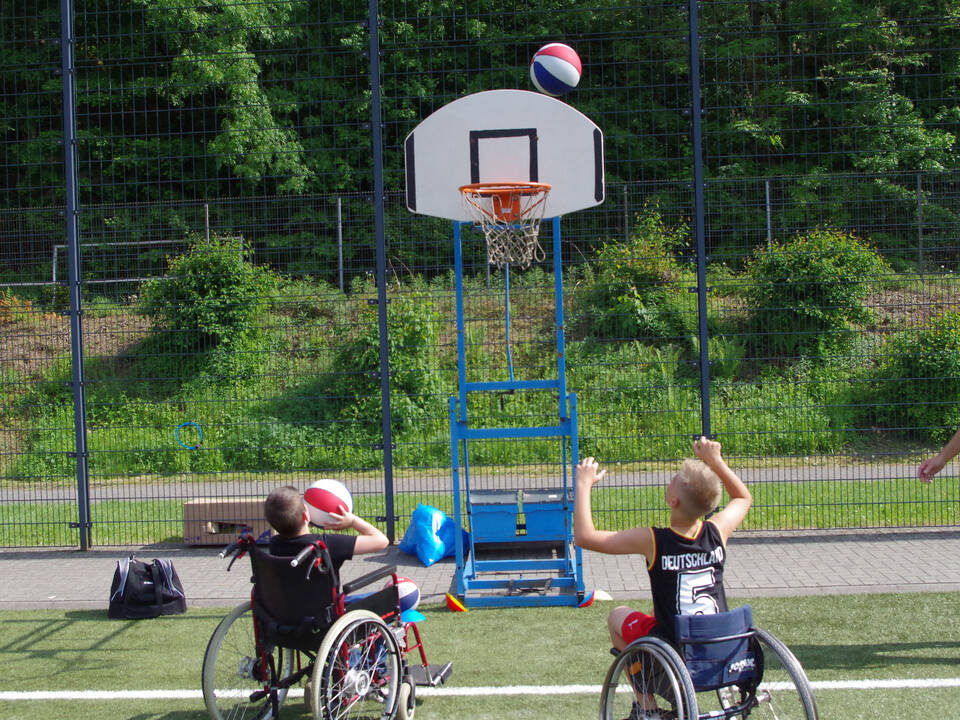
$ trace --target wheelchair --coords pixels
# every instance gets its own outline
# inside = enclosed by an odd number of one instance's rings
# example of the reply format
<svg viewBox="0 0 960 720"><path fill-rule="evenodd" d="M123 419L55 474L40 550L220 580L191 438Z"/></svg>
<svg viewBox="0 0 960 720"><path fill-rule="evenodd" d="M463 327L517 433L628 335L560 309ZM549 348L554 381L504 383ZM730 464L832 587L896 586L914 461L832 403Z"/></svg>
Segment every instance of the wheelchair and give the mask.
<svg viewBox="0 0 960 720"><path fill-rule="evenodd" d="M258 546L251 536L243 536L219 554L231 558L228 569L240 558L248 554L252 568L252 599L237 606L221 621L208 642L202 666L202 693L211 720L266 720L279 717L279 710L293 686L305 681L304 699L315 720L341 720L366 718L411 720L415 712L415 689L417 685L440 686L450 675L452 663L429 666L417 624L402 621L394 566L385 566L342 586L324 544L318 540L295 557L276 557ZM394 584L352 599L348 594L392 575ZM409 665L406 658L415 650L419 651L420 664Z"/></svg>
<svg viewBox="0 0 960 720"><path fill-rule="evenodd" d="M749 719L817 720L818 713L810 684L802 667L790 650L771 633L753 626L751 606L746 605L731 611L712 615L685 615L676 617L675 636L679 644L679 651L672 644L652 635L637 639L621 652L611 650L616 656L601 687L600 720L615 720L651 718L677 720Z"/></svg>

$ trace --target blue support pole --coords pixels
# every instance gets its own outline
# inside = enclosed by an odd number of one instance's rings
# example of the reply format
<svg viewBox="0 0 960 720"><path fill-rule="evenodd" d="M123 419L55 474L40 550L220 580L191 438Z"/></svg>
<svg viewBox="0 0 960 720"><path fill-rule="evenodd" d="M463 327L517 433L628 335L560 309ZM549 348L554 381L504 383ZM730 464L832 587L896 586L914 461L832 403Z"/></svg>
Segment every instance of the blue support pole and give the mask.
<svg viewBox="0 0 960 720"><path fill-rule="evenodd" d="M510 267L507 263L504 268L505 298L505 338L506 352L508 367L508 378L511 383L515 380L513 365L510 331Z"/></svg>
<svg viewBox="0 0 960 720"><path fill-rule="evenodd" d="M454 222L453 230L454 236L454 258L455 280L457 335L458 376L458 385L460 404L464 421L466 421L467 391L465 348L464 306L463 295L463 265L461 244L462 240L462 223Z"/></svg>
<svg viewBox="0 0 960 720"><path fill-rule="evenodd" d="M466 590L463 583L464 567L464 547L461 529L462 523L460 484L460 468L459 447L460 443L459 424L457 405L457 398L450 397L448 403L451 437L451 462L453 506L453 517L456 530L455 535L455 549L456 567L455 578L457 595L462 598Z"/></svg>
<svg viewBox="0 0 960 720"><path fill-rule="evenodd" d="M560 217L553 217L552 225L555 290L556 324L557 368L559 415L560 418L566 418L566 389L564 311L563 306Z"/></svg>

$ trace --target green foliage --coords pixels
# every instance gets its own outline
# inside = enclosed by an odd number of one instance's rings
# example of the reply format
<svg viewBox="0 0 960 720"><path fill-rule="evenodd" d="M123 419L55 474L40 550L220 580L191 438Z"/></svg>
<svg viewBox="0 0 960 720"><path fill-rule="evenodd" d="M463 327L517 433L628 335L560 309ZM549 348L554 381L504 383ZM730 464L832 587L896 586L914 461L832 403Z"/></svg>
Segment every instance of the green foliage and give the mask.
<svg viewBox="0 0 960 720"><path fill-rule="evenodd" d="M362 301L358 303L351 325L333 328L335 350L328 370L318 381L315 393L321 397L315 408L303 411L320 423L336 421L350 424L376 436L380 435L382 414L381 393L381 361L378 307ZM391 370L390 389L391 416L395 429L400 432L410 429L424 417L427 409L438 405L439 379L429 352L436 342L440 321L430 292L413 290L408 292L390 292L387 321L389 339L387 347ZM375 297L375 288L357 282L362 298Z"/></svg>
<svg viewBox="0 0 960 720"><path fill-rule="evenodd" d="M316 468L375 469L383 465L379 321L375 284L358 278L347 293L310 279L289 280L277 286L230 247L229 252L190 251L167 283L183 282L194 293L201 279L187 281L193 262L214 280L228 279L227 301L192 323L218 319L203 343L178 350L171 337L190 334L186 326L158 328L117 355L87 356L85 364L91 474L96 477L162 476L207 472L299 472ZM932 353L932 347L957 348L958 342L934 336L923 348L885 349L884 382L874 384L849 358L878 356L867 332L841 356L773 362L746 345L740 328L710 328L712 424L730 454L744 456L813 455L838 452L863 438L861 428L878 424L861 409L899 404L900 378L960 378L960 369L893 367L893 358ZM688 330L655 343L567 333L567 387L579 393L581 452L632 463L683 457L689 453L689 438L700 430L700 378L690 361L696 337ZM416 277L387 287L395 467L446 467L450 460L447 398L455 392L454 314L449 276L426 281ZM65 353L22 386L4 411L4 425L14 429L15 451L3 453L3 478L69 481L73 474L72 395L70 357ZM537 268L511 277L514 349L518 372L547 377L553 368L552 275ZM467 374L472 380L503 378L503 276L494 272L488 289L483 273L467 278ZM878 261L842 264L869 250L843 235L838 259L836 233L796 241L806 254L777 245L778 258L791 257L791 268L814 266L819 274L806 284L827 285L822 311L843 299L830 284L868 284ZM478 427L548 425L555 421L558 401L552 392L525 391L513 393L478 393L470 401L470 421ZM623 278L667 291L679 281L693 321L695 295L685 291L690 274L672 253L635 255L611 243L607 247L608 283ZM473 466L555 462L555 441L478 441L470 449ZM708 281L723 305L737 313L737 291L751 276L714 264ZM882 428L960 426L959 417L880 416ZM951 407L957 388L944 384L940 399L913 400L921 392L905 381L906 397L919 410ZM191 451L177 445L173 429L186 420L203 426L204 446ZM231 318L236 283L260 279L244 291L257 309L257 317ZM601 264L566 284L572 304L604 268ZM654 240L664 225L652 214L641 227ZM101 313L120 315L124 306L102 302ZM937 380L915 384L936 399ZM876 387L890 395L877 397L857 389ZM943 278L943 297L952 297L951 278Z"/></svg>
<svg viewBox="0 0 960 720"><path fill-rule="evenodd" d="M264 223L260 203L233 200L351 193L363 197L346 213L369 211L368 195L376 184L370 138L372 105L366 5L336 0L318 9L303 1L241 4L212 0L199 6L168 0L137 0L124 6L93 0L77 12L76 83L83 237L167 239L202 223L189 204L209 200L214 228L242 228L249 241L299 272L328 272L337 249L328 211L309 202L289 204ZM701 3L704 168L713 247L740 247L739 230L764 226L763 180L773 178L777 227L802 228L818 223L847 228L874 219L888 229L890 246L908 249L916 236L914 210L923 199L928 248L951 246L956 215L948 191L917 190L917 177L956 171L960 31L956 3ZM403 141L415 124L435 109L470 92L500 87L529 87L528 59L545 38L569 37L576 27L590 72L577 92L577 107L603 127L608 189L625 182L638 193L655 190L669 207L687 208L692 164L686 6L647 2L626 7L608 0L589 7L539 0L513 8L491 0L429 0L416 5L384 5L380 10L380 102L384 187L389 197L403 192ZM16 2L5 4L8 134L4 167L10 168L0 205L17 213L21 256L1 259L0 277L49 278L47 264L26 259L46 257L62 231L63 182L58 166L63 140L60 81L46 69L60 64L58 7L49 0L21 13ZM422 220L416 231L424 242L410 242L404 210L394 203L385 213L392 262L407 268L436 263L434 249L450 238L446 224ZM669 324L646 316L647 295L624 291L620 314L656 334L673 332ZM353 227L346 259L366 257L373 223L360 220ZM299 234L301 246L280 251L280 243ZM155 249L138 248L136 268ZM936 215L944 215L942 236L931 226ZM581 246L591 245L610 231L604 227Z"/></svg>
<svg viewBox="0 0 960 720"><path fill-rule="evenodd" d="M573 300L573 324L578 334L607 339L639 339L650 342L687 337L697 332L696 302L681 284L692 277L675 257L675 253L689 244L689 229L684 221L670 227L655 203L636 216L634 230L627 241L605 241L598 251L595 261L581 271L582 277L576 282Z"/></svg>
<svg viewBox="0 0 960 720"><path fill-rule="evenodd" d="M841 347L854 323L866 323L872 316L863 301L889 271L889 266L869 245L851 233L837 230L820 229L784 243L775 243L758 248L748 261L745 274L749 282L744 294L749 314L749 331L756 334L754 342L763 346L756 352L784 358L806 355L817 356Z"/></svg>
<svg viewBox="0 0 960 720"><path fill-rule="evenodd" d="M956 402L960 394L960 313L952 312L928 322L915 330L888 335L882 343L876 388L878 398L877 419L881 425L891 428L917 428L922 436L937 444L945 442L960 425L960 405Z"/></svg>
<svg viewBox="0 0 960 720"><path fill-rule="evenodd" d="M277 280L269 270L255 266L249 261L250 252L239 245L236 239L214 237L209 240L199 238L188 252L170 259L166 277L147 281L140 288L138 311L153 320L155 329L164 334L164 342L174 350L184 352L206 351L218 347L236 347L253 334L257 316L268 306Z"/></svg>

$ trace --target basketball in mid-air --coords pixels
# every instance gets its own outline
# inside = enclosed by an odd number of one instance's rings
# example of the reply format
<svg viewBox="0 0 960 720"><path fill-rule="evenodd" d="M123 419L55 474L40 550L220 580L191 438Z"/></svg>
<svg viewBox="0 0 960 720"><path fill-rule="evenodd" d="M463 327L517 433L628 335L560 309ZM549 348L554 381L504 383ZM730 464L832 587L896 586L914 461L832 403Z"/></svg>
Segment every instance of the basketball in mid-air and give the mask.
<svg viewBox="0 0 960 720"><path fill-rule="evenodd" d="M307 508L311 524L323 527L335 522L329 513L340 513L340 508L345 507L348 512L352 512L353 508L352 495L343 483L333 479L321 479L310 485L304 493L304 502Z"/></svg>
<svg viewBox="0 0 960 720"><path fill-rule="evenodd" d="M542 47L534 54L530 66L530 76L535 87L541 92L554 97L564 95L578 85L582 72L582 65L578 54L568 45L561 43L551 43Z"/></svg>

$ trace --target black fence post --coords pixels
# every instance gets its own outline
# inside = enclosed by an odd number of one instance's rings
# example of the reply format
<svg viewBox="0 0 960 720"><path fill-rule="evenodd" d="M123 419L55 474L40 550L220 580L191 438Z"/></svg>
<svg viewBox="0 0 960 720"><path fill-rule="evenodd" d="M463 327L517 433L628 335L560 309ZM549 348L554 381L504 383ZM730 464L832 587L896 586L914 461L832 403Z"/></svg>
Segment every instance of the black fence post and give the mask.
<svg viewBox="0 0 960 720"><path fill-rule="evenodd" d="M701 433L711 437L710 402L710 374L708 345L706 259L704 185L702 136L702 117L699 52L698 0L689 0L689 36L691 124L693 157L693 179L695 234L697 250L697 278L699 361L701 406Z"/></svg>
<svg viewBox="0 0 960 720"><path fill-rule="evenodd" d="M79 218L76 105L73 0L61 0L61 61L64 132L65 219L68 259L68 289L70 322L73 395L78 519L76 525L79 531L80 550L89 549L91 524L89 492L88 458L83 360Z"/></svg>
<svg viewBox="0 0 960 720"><path fill-rule="evenodd" d="M384 225L384 192L382 135L379 24L378 0L369 0L368 8L371 93L371 136L374 167L374 209L376 244L376 266L378 295L382 424L386 534L392 543L395 535L392 441L392 425L390 395L390 370L388 346L388 328L385 236Z"/></svg>

